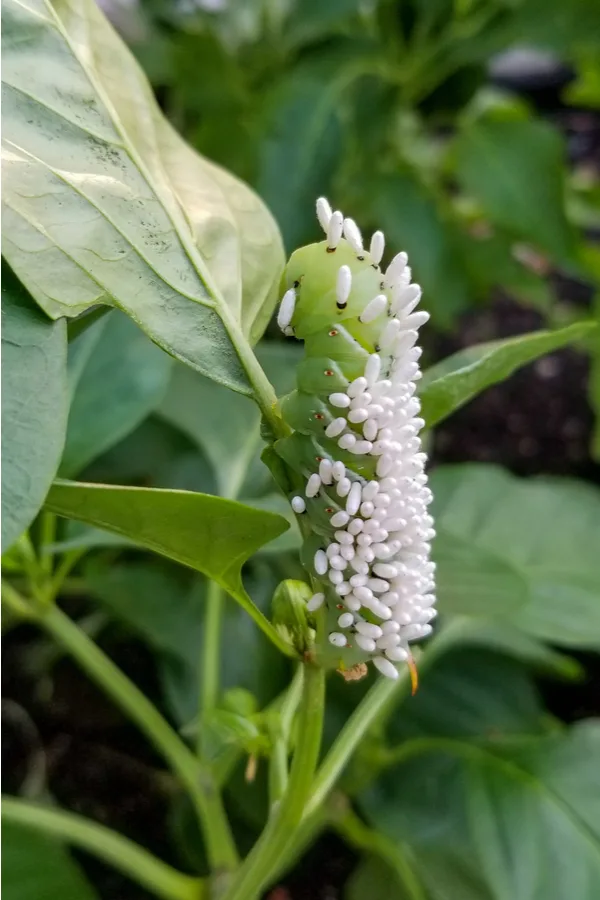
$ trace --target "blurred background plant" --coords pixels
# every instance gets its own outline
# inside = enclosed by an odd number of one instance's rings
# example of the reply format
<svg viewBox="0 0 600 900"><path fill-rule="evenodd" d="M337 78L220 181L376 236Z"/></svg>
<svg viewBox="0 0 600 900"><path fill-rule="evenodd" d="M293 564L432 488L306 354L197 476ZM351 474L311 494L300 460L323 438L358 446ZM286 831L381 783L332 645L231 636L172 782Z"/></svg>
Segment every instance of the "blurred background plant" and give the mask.
<svg viewBox="0 0 600 900"><path fill-rule="evenodd" d="M507 295L531 313L499 307L499 316L479 320L479 339L496 335L499 319L510 319L502 334L529 329L539 322L561 324L587 314L600 284L600 99L600 9L594 0L390 0L150 0L101 2L142 63L170 120L194 147L253 185L275 214L288 251L316 237L312 198L325 193L369 229L384 228L391 244L406 248L437 328L456 331L461 316L481 304ZM600 406L600 350L597 339L590 347L593 363L588 396L597 413ZM594 457L600 455L600 435L592 438Z"/></svg>
<svg viewBox="0 0 600 900"><path fill-rule="evenodd" d="M550 317L568 314L556 305L557 292L548 274L555 273L598 283L600 264L596 239L600 228L598 165L600 142L598 118L586 112L600 107L599 12L595 0L547 0L333 0L327 4L312 0L179 0L145 0L135 3L102 2L141 61L168 116L193 146L255 186L277 217L288 250L317 236L313 213L313 196L326 193L342 208L352 208L366 229L383 226L392 243L406 247L438 326L452 326L456 316L500 287Z"/></svg>

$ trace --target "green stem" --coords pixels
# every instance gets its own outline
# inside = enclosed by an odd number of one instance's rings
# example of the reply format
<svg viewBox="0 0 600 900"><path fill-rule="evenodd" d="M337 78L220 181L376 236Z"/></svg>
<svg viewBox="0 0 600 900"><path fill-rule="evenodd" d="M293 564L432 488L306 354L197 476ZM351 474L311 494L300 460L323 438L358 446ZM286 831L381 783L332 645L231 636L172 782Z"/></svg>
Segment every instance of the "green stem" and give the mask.
<svg viewBox="0 0 600 900"><path fill-rule="evenodd" d="M271 876L285 870L296 857L296 845L300 834L312 835L319 831L327 817L324 811L327 798L360 742L368 731L379 720L404 696L408 694L410 682L410 674L407 667L395 681L383 678L378 678L345 724L319 769L313 783L312 791L299 826L289 833L278 864ZM465 620L457 618L439 632L423 654L415 655L419 661L419 669L422 673L461 636L465 627Z"/></svg>
<svg viewBox="0 0 600 900"><path fill-rule="evenodd" d="M303 666L299 664L281 705L280 711L276 712L277 724L273 749L269 765L269 798L271 807L282 798L288 783L288 760L290 752L290 737L294 716L301 698L304 673Z"/></svg>
<svg viewBox="0 0 600 900"><path fill-rule="evenodd" d="M35 619L35 614L26 598L10 583L3 580L1 585L2 591L2 601L18 618L29 619Z"/></svg>
<svg viewBox="0 0 600 900"><path fill-rule="evenodd" d="M35 830L67 842L103 860L121 871L142 886L165 900L202 900L206 895L203 881L181 873L157 858L134 842L104 826L73 813L46 807L9 797L2 796L2 817L4 821Z"/></svg>
<svg viewBox="0 0 600 900"><path fill-rule="evenodd" d="M244 755L242 749L237 745L230 745L224 749L212 763L211 768L216 784L218 788L224 788L233 774L236 767Z"/></svg>
<svg viewBox="0 0 600 900"><path fill-rule="evenodd" d="M410 686L410 673L406 666L395 680L379 677L358 705L338 735L317 773L312 792L306 811L306 815L313 813L324 802L364 736L375 723L386 714L389 708L408 694ZM425 651L415 656L419 664L419 671L422 675L439 656L459 639L465 627L465 621L457 618L438 632Z"/></svg>
<svg viewBox="0 0 600 900"><path fill-rule="evenodd" d="M325 698L325 672L311 663L305 663L303 688L298 727L298 739L294 755L287 789L278 806L273 810L259 839L243 864L229 891L225 895L225 900L254 900L272 877L278 865L281 854L287 849L290 839L301 824L318 759L321 741Z"/></svg>
<svg viewBox="0 0 600 900"><path fill-rule="evenodd" d="M345 810L340 814L335 812L330 821L331 826L352 846L364 852L376 855L385 861L394 872L398 880L404 889L407 897L411 900L426 900L425 891L411 864L404 846L398 842L393 841L384 834L369 828L356 814L346 801Z"/></svg>
<svg viewBox="0 0 600 900"><path fill-rule="evenodd" d="M278 400L273 386L270 382L246 338L241 332L239 324L234 318L227 305L221 301L219 311L252 388L254 399L260 409L264 419L271 431L274 439L283 437L290 433L290 429L283 420L280 414Z"/></svg>
<svg viewBox="0 0 600 900"><path fill-rule="evenodd" d="M220 796L211 773L203 767L155 707L146 697L81 629L56 606L51 606L39 619L40 623L74 658L81 667L119 706L149 739L164 757L190 793L203 829L211 869L229 871L237 868L238 856Z"/></svg>
<svg viewBox="0 0 600 900"><path fill-rule="evenodd" d="M271 873L269 881L274 885L286 872L290 871L295 864L316 841L321 832L329 827L329 814L326 807L321 807L309 816L305 816L290 837L284 850Z"/></svg>
<svg viewBox="0 0 600 900"><path fill-rule="evenodd" d="M365 735L390 704L407 695L410 688L410 676L407 667L399 674L399 678L394 681L383 677L379 677L355 709L339 733L317 773L312 792L305 814L310 815L323 804L354 752Z"/></svg>
<svg viewBox="0 0 600 900"><path fill-rule="evenodd" d="M201 681L199 695L200 699L199 722L197 737L197 753L201 756L203 730L202 721L217 703L219 691L221 626L224 596L223 589L213 581L209 579L207 590L202 655L201 663L199 667Z"/></svg>
<svg viewBox="0 0 600 900"><path fill-rule="evenodd" d="M78 548L66 552L58 565L50 582L50 595L49 599L52 603L61 592L65 581L69 573L77 563L87 552L88 548Z"/></svg>
<svg viewBox="0 0 600 900"><path fill-rule="evenodd" d="M238 746L232 745L225 749L213 763L212 770L218 785L222 786L226 784L235 767L244 755ZM280 711L286 702L290 700L290 695L294 697L295 709L297 708L303 679L303 666L298 666L290 685L279 694L268 706L263 712L267 719L273 716L281 715ZM287 770L287 758L286 760L286 772Z"/></svg>

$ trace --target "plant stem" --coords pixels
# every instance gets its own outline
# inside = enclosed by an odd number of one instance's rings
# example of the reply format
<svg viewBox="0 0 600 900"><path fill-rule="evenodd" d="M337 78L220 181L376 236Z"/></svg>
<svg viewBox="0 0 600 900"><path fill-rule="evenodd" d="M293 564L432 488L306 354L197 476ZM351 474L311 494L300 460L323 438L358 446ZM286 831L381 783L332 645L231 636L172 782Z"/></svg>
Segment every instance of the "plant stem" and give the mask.
<svg viewBox="0 0 600 900"><path fill-rule="evenodd" d="M287 789L279 804L272 812L265 828L256 844L244 862L224 900L254 900L272 877L281 856L302 820L320 750L325 700L325 674L322 669L309 662L304 664L304 679L298 727L298 740L294 755Z"/></svg>
<svg viewBox="0 0 600 900"><path fill-rule="evenodd" d="M323 803L364 736L377 720L384 716L391 705L396 703L408 694L410 685L410 673L406 666L395 680L379 677L355 709L338 735L316 775L312 793L305 814L310 815ZM438 657L459 639L465 627L464 620L457 618L440 630L424 652L414 656L418 659L420 674L424 673Z"/></svg>
<svg viewBox="0 0 600 900"><path fill-rule="evenodd" d="M107 862L164 900L202 900L206 895L203 881L184 874L174 869L131 840L102 825L70 812L54 809L3 795L2 800L2 817L5 822L27 827L67 842Z"/></svg>
<svg viewBox="0 0 600 900"><path fill-rule="evenodd" d="M277 716L278 724L269 765L269 799L271 807L280 800L284 793L288 782L288 760L290 752L289 742L293 721L302 693L303 679L304 675L303 666L299 664L292 681L285 695L279 712Z"/></svg>
<svg viewBox="0 0 600 900"><path fill-rule="evenodd" d="M391 702L396 702L402 697L408 694L410 686L410 676L406 667L395 681L380 676L360 702L342 728L317 773L306 812L307 817L323 804L359 744L364 736Z"/></svg>
<svg viewBox="0 0 600 900"><path fill-rule="evenodd" d="M71 654L81 667L117 704L145 734L164 757L190 793L202 827L211 869L230 871L238 866L238 856L220 796L211 773L204 768L150 701L81 629L56 606L51 606L39 619L41 625Z"/></svg>
<svg viewBox="0 0 600 900"><path fill-rule="evenodd" d="M300 697L303 678L303 666L299 665L289 686L280 693L268 706L263 712L267 717L281 715L279 711L283 709L284 704L288 703L292 694L294 698L294 712L297 707ZM233 770L243 755L242 750L237 746L232 745L221 754L217 760L213 763L212 770L218 785L222 786L226 784ZM287 770L287 758L286 760L286 772Z"/></svg>
<svg viewBox="0 0 600 900"><path fill-rule="evenodd" d="M326 807L321 807L309 816L305 816L299 825L290 837L284 850L273 869L269 880L273 884L299 860L310 846L314 844L320 833L329 826L329 815Z"/></svg>
<svg viewBox="0 0 600 900"><path fill-rule="evenodd" d="M202 720L216 705L219 693L221 624L223 608L224 594L223 589L214 581L208 579L207 593L205 605L205 615L202 654L201 662L199 667L200 675L200 688L199 692L200 704L198 721L197 746L197 752L200 757L202 748Z"/></svg>
<svg viewBox="0 0 600 900"><path fill-rule="evenodd" d="M318 771L300 824L283 835L279 858L270 874L270 879L285 869L297 857L296 846L301 835L314 835L326 823L328 816L325 811L325 802L340 775L367 731L403 696L407 695L410 683L410 674L407 667L395 681L383 678L378 678L343 727ZM457 618L442 629L429 645L426 652L418 656L421 673L463 634L465 621ZM233 900L228 895L224 900ZM253 900L252 895L247 900Z"/></svg>
<svg viewBox="0 0 600 900"><path fill-rule="evenodd" d="M35 619L35 614L27 600L16 588L7 581L3 580L1 584L2 592L2 602L19 618L26 619Z"/></svg>
<svg viewBox="0 0 600 900"><path fill-rule="evenodd" d="M248 342L247 338L242 334L239 324L235 319L228 306L221 300L219 304L219 311L252 389L254 399L260 409L266 424L271 430L274 439L283 437L290 433L290 429L283 420L280 414L278 400L274 389ZM213 288L213 295L218 295L217 291Z"/></svg>
<svg viewBox="0 0 600 900"><path fill-rule="evenodd" d="M50 585L49 592L50 592L49 601L53 602L61 592L65 581L69 573L84 555L88 552L88 548L78 548L66 552L57 566L53 576L50 581Z"/></svg>

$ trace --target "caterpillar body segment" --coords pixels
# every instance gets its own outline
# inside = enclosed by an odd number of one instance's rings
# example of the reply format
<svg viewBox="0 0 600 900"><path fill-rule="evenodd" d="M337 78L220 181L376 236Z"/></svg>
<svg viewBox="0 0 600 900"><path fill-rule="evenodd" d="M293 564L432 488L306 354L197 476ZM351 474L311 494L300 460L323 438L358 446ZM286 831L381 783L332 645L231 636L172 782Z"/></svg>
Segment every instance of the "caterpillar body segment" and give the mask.
<svg viewBox="0 0 600 900"><path fill-rule="evenodd" d="M296 250L285 271L279 320L284 332L304 342L304 358L298 368L296 390L281 400L282 414L293 433L275 443L275 452L304 483L304 492L290 497L293 508L311 524L301 554L315 591L306 608L318 618L321 639L317 648L323 663L356 672L368 660L386 677L397 677L397 663L412 661L409 643L429 634L434 616L434 565L430 560L430 541L435 533L427 507L431 499L419 433L424 424L415 394L419 371L418 329L429 316L417 310L421 289L411 283L406 254L398 253L384 272L379 265L385 241L381 232L375 233L367 252L356 224L333 212L323 198L316 203L319 220L327 235L325 241Z"/></svg>

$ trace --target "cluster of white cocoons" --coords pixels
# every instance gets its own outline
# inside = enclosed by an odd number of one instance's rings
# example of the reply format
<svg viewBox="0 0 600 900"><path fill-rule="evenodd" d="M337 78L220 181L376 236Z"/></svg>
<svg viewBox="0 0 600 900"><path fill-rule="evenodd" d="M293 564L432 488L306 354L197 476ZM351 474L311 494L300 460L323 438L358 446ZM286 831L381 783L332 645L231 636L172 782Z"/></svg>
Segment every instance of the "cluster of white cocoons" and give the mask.
<svg viewBox="0 0 600 900"><path fill-rule="evenodd" d="M314 555L314 570L321 580L327 581L345 608L338 617L337 628L328 635L332 645L340 648L355 645L368 654L381 674L394 679L399 675L395 664L410 659L409 643L429 635L435 615L435 565L430 558L430 543L435 534L428 506L432 498L425 473L426 455L421 449L419 434L425 423L419 416L420 403L414 392L421 374L419 366L418 329L428 318L427 312L414 311L422 294L418 285L411 284L406 254L398 253L382 276L382 293L369 300L359 319L365 322L382 322L377 352L369 356L363 374L349 384L344 392L331 393L328 401L335 415L324 433L346 452L376 456L376 477L369 482L347 469L343 462L324 458L307 481L305 492L307 498L315 497L323 487L338 499L341 508L331 516L333 540ZM361 235L355 223L334 211L323 197L317 203L317 215L332 250L343 235L359 257L364 253ZM337 282L338 307L347 301L351 288L351 271L342 265ZM378 266L384 251L384 234L375 232L370 245L371 261ZM307 603L312 612L325 602L325 592L318 592ZM305 499L299 496L291 501L295 512L304 511Z"/></svg>

